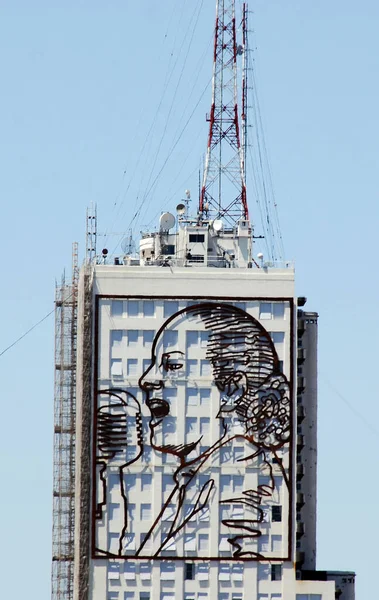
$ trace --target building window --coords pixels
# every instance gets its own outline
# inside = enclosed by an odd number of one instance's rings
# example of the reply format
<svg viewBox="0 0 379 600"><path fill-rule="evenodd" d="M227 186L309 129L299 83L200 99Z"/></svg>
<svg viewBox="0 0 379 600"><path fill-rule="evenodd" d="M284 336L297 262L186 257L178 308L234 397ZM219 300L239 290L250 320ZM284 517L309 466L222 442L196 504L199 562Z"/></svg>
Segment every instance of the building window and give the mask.
<svg viewBox="0 0 379 600"><path fill-rule="evenodd" d="M198 393L196 388L187 388L186 400L187 406L197 406L198 404Z"/></svg>
<svg viewBox="0 0 379 600"><path fill-rule="evenodd" d="M132 300L128 300L127 305L127 309L128 317L138 317L139 315L139 301Z"/></svg>
<svg viewBox="0 0 379 600"><path fill-rule="evenodd" d="M140 576L141 580L150 580L151 578L151 569L152 571L151 565L147 563L141 562L139 569L140 573ZM146 534L141 534L141 544L144 538L145 538Z"/></svg>
<svg viewBox="0 0 379 600"><path fill-rule="evenodd" d="M162 489L163 493L167 493L171 492L175 484L174 483L172 476L167 474L163 474L162 479Z"/></svg>
<svg viewBox="0 0 379 600"><path fill-rule="evenodd" d="M269 548L269 536L267 535L261 535L258 540L258 544L259 552L261 553L268 552Z"/></svg>
<svg viewBox="0 0 379 600"><path fill-rule="evenodd" d="M140 592L139 597L140 600L150 600L150 593L148 592Z"/></svg>
<svg viewBox="0 0 379 600"><path fill-rule="evenodd" d="M198 543L198 549L201 551L208 551L208 542L209 538L208 534L199 534Z"/></svg>
<svg viewBox="0 0 379 600"><path fill-rule="evenodd" d="M190 436L192 435L197 437L198 435L198 421L197 417L186 417L185 420L185 424L186 436Z"/></svg>
<svg viewBox="0 0 379 600"><path fill-rule="evenodd" d="M285 309L284 302L260 302L260 320L279 319L284 319L285 315Z"/></svg>
<svg viewBox="0 0 379 600"><path fill-rule="evenodd" d="M147 532L144 532L140 533L140 545L144 544L144 550L151 550L152 548L152 539L150 535L150 537L146 539L147 535L148 535ZM147 572L142 572L141 567L140 570L140 574L141 580L146 579L150 579L151 577L151 572L145 573Z"/></svg>
<svg viewBox="0 0 379 600"><path fill-rule="evenodd" d="M108 573L108 578L112 580L118 580L120 576L120 565L116 563L111 563L109 564Z"/></svg>
<svg viewBox="0 0 379 600"><path fill-rule="evenodd" d="M192 580L194 579L195 569L194 570L195 565L192 563L185 563L185 580Z"/></svg>
<svg viewBox="0 0 379 600"><path fill-rule="evenodd" d="M152 513L151 510L151 504L141 504L141 520L151 520Z"/></svg>
<svg viewBox="0 0 379 600"><path fill-rule="evenodd" d="M322 595L320 594L296 594L296 600L322 600Z"/></svg>
<svg viewBox="0 0 379 600"><path fill-rule="evenodd" d="M269 578L269 567L271 567L267 564L258 563L258 578L260 581L263 580L268 580Z"/></svg>
<svg viewBox="0 0 379 600"><path fill-rule="evenodd" d="M241 475L234 475L233 478L233 492L243 492L244 482L244 477Z"/></svg>
<svg viewBox="0 0 379 600"><path fill-rule="evenodd" d="M200 389L200 405L203 406L209 406L210 400L210 389Z"/></svg>
<svg viewBox="0 0 379 600"><path fill-rule="evenodd" d="M203 243L205 240L205 235L203 234L189 234L189 242L192 243Z"/></svg>
<svg viewBox="0 0 379 600"><path fill-rule="evenodd" d="M205 563L198 563L197 568L197 577L198 581L205 581L209 579L209 564Z"/></svg>
<svg viewBox="0 0 379 600"><path fill-rule="evenodd" d="M271 334L274 344L280 344L284 343L284 336L285 336L284 332L272 332Z"/></svg>
<svg viewBox="0 0 379 600"><path fill-rule="evenodd" d="M175 595L174 593L162 592L160 596L160 599L163 600L173 600L175 599Z"/></svg>
<svg viewBox="0 0 379 600"><path fill-rule="evenodd" d="M233 450L233 459L235 463L243 459L245 452L243 447L235 447Z"/></svg>
<svg viewBox="0 0 379 600"><path fill-rule="evenodd" d="M195 359L190 359L186 361L187 371L186 375L189 377L198 375L198 361Z"/></svg>
<svg viewBox="0 0 379 600"><path fill-rule="evenodd" d="M244 565L242 564L235 564L237 565L232 565L232 578L234 582L243 581L244 567Z"/></svg>
<svg viewBox="0 0 379 600"><path fill-rule="evenodd" d="M161 563L161 579L164 580L171 580L175 579L175 563L173 562L163 562L165 563Z"/></svg>
<svg viewBox="0 0 379 600"><path fill-rule="evenodd" d="M124 571L124 576L125 580L129 581L130 580L135 580L136 576L136 567L135 563L127 561L125 562Z"/></svg>
<svg viewBox="0 0 379 600"><path fill-rule="evenodd" d="M231 574L230 564L220 564L219 569L219 577L218 577L220 581L228 581L229 583Z"/></svg>
<svg viewBox="0 0 379 600"><path fill-rule="evenodd" d="M206 417L201 417L200 420L200 434L202 435L207 434L209 433L210 425L210 418Z"/></svg>
<svg viewBox="0 0 379 600"><path fill-rule="evenodd" d="M282 536L280 535L272 535L271 538L271 551L274 553L281 553L282 549Z"/></svg>
<svg viewBox="0 0 379 600"><path fill-rule="evenodd" d="M173 347L177 346L178 342L178 331L173 331L169 330L164 332L163 337L163 346L165 349L169 347Z"/></svg>
<svg viewBox="0 0 379 600"><path fill-rule="evenodd" d="M164 301L164 317L166 318L171 316L179 310L179 305L178 301Z"/></svg>
<svg viewBox="0 0 379 600"><path fill-rule="evenodd" d="M127 362L127 372L128 376L137 375L138 373L138 359L128 359Z"/></svg>
<svg viewBox="0 0 379 600"><path fill-rule="evenodd" d="M282 577L282 565L280 564L272 564L271 567L271 580L274 581L281 581Z"/></svg>
<svg viewBox="0 0 379 600"><path fill-rule="evenodd" d="M144 491L150 491L152 486L152 475L150 474L142 474L141 477L141 490Z"/></svg>
<svg viewBox="0 0 379 600"><path fill-rule="evenodd" d="M128 330L127 333L127 342L128 346L135 347L138 345L139 333L139 331L137 330Z"/></svg>
<svg viewBox="0 0 379 600"><path fill-rule="evenodd" d="M111 330L111 345L113 348L116 347L120 347L122 346L122 342L124 331L122 330Z"/></svg>
<svg viewBox="0 0 379 600"><path fill-rule="evenodd" d="M184 534L184 550L186 551L195 552L196 550L196 537L195 533ZM193 564L190 565L194 568Z"/></svg>
<svg viewBox="0 0 379 600"><path fill-rule="evenodd" d="M143 344L145 347L149 347L153 342L155 331L151 330L144 330L143 333Z"/></svg>
<svg viewBox="0 0 379 600"><path fill-rule="evenodd" d="M276 506L272 506L272 521L275 522L281 522L282 520L282 506L280 505Z"/></svg>
<svg viewBox="0 0 379 600"><path fill-rule="evenodd" d="M143 304L143 313L144 317L154 317L155 315L155 305L153 301L144 301Z"/></svg>
<svg viewBox="0 0 379 600"><path fill-rule="evenodd" d="M122 359L112 359L111 362L111 376L114 377L122 377L123 375L123 370Z"/></svg>
<svg viewBox="0 0 379 600"><path fill-rule="evenodd" d="M232 477L229 475L221 475L220 478L220 485L221 493L226 492L231 492L232 490L232 485L231 487L232 481Z"/></svg>
<svg viewBox="0 0 379 600"><path fill-rule="evenodd" d="M276 302L278 303L273 303L272 308L273 318L276 319L284 319L285 313L285 307L283 302Z"/></svg>
<svg viewBox="0 0 379 600"><path fill-rule="evenodd" d="M211 370L211 365L209 361L207 360L201 360L200 363L200 375L203 376L207 376L211 375L212 371Z"/></svg>
<svg viewBox="0 0 379 600"><path fill-rule="evenodd" d="M123 315L123 301L121 300L113 300L111 304L111 316L116 317L122 317Z"/></svg>
<svg viewBox="0 0 379 600"><path fill-rule="evenodd" d="M272 304L270 303L261 302L260 305L260 313L259 315L261 320L267 320L272 318Z"/></svg>

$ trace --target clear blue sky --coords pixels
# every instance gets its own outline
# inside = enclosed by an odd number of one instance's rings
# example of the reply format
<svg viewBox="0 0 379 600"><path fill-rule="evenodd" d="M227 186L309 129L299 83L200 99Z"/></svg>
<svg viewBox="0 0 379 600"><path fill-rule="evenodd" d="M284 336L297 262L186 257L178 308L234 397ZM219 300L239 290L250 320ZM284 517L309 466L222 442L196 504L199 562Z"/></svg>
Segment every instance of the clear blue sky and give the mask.
<svg viewBox="0 0 379 600"><path fill-rule="evenodd" d="M211 43L215 3L210 0L150 0L135 2L126 0L4 1L0 2L0 190L2 210L2 291L0 321L0 351L53 308L55 278L60 278L64 266L70 271L72 241L79 241L83 257L86 207L93 201L98 203L99 231L126 231L137 204L163 165L189 116L193 114L146 202L138 227L148 224L163 206L172 210L188 188L196 192L198 167L206 146L207 127L204 116L210 105ZM319 491L318 568L357 570L357 600L369 598L377 587L379 406L376 382L379 330L378 309L378 271L375 247L378 238L379 88L379 4L373 0L317 0L256 0L251 3L258 88L287 257L296 261L298 294L308 296L307 308L320 312L319 341L320 388L319 401ZM2 410L0 429L1 518L0 523L0 598L48 600L50 591L54 320L50 318L1 358ZM107 244L112 251L120 236L108 236Z"/></svg>

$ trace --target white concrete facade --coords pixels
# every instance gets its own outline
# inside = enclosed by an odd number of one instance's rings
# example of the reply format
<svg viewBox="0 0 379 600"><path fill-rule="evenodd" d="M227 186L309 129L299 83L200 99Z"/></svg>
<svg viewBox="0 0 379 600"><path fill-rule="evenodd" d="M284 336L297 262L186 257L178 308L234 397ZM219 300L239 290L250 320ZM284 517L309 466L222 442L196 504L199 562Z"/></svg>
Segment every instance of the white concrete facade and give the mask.
<svg viewBox="0 0 379 600"><path fill-rule="evenodd" d="M93 319L92 340L93 364L91 473L79 475L91 479L89 570L81 574L76 555L76 588L81 577L87 577L85 588L88 600L309 600L334 600L334 581L297 581L296 576L296 344L297 314L293 269L216 268L193 265L164 267L96 265L93 269L92 292ZM281 431L276 418L266 415L261 422L265 437L261 443L246 434L245 423L267 395L275 394L282 413ZM228 323L241 319L243 324L214 359L215 335L228 336ZM233 377L220 383L224 372L230 376L230 368L249 383L239 385ZM257 398L248 407L244 400L247 386ZM83 449L78 435L77 457L80 464ZM80 405L82 390L78 387L78 415L82 414ZM243 327L250 327L250 337L243 334ZM258 339L257 346L249 346L251 338ZM76 592L76 599L84 600L84 594ZM273 422L277 433L267 431ZM250 360L251 372L246 375L246 366ZM82 499L77 497L78 515ZM170 414L158 414L162 408ZM248 507L249 492L253 499ZM155 407L154 394L159 397Z"/></svg>

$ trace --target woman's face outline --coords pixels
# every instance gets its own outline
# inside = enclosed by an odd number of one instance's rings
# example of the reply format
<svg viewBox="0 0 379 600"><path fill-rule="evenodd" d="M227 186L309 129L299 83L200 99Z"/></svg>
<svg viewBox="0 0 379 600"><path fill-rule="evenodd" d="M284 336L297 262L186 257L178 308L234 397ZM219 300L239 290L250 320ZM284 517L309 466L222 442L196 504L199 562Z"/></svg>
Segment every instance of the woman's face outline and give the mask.
<svg viewBox="0 0 379 600"><path fill-rule="evenodd" d="M150 432L150 442L153 448L161 452L171 454L183 458L199 446L202 436L193 441L186 443L177 443L176 433L170 431L170 421L172 427L172 417L176 411L169 398L169 391L173 388L179 389L179 387L187 382L187 375L186 360L188 360L188 349L185 343L184 351L176 347L172 349L164 347L164 332L169 331L176 331L183 319L187 315L177 315L177 318L168 320L156 335L153 345L150 365L142 375L138 384L145 394L145 403L149 409L151 417L149 422ZM199 348L197 354L198 360L206 360L206 348ZM206 329L200 319L196 319L196 328Z"/></svg>

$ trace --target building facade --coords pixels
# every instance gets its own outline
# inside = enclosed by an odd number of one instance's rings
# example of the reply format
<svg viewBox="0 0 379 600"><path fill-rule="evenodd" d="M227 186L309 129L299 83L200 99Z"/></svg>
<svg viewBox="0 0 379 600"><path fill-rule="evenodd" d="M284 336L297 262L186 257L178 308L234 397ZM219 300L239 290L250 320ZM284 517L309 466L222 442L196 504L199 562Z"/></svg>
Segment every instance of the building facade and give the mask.
<svg viewBox="0 0 379 600"><path fill-rule="evenodd" d="M317 314L305 312L295 294L292 265L258 265L251 260L249 224L244 221L231 231L181 218L173 234L171 219L161 218L159 233L143 236L139 257L103 257L81 269L78 291L78 332L76 376L74 590L74 600L328 600L353 598L353 584L339 595L333 575L316 572L317 362Z"/></svg>

